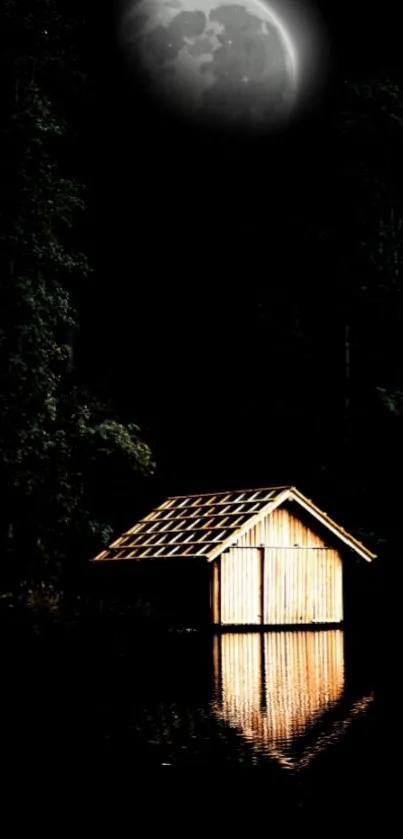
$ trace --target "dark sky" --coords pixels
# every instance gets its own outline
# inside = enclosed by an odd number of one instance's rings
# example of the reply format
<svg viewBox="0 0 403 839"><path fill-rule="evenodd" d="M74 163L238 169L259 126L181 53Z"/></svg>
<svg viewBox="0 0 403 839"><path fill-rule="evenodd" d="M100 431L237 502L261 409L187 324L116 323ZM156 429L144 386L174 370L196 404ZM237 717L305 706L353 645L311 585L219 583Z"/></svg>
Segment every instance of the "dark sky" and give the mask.
<svg viewBox="0 0 403 839"><path fill-rule="evenodd" d="M258 333L254 318L259 300L275 300L279 310L298 298L313 322L310 340L317 344L315 375L311 372L301 392L302 369L293 365L296 404L316 396L325 370L332 373L331 319L321 251L311 245L295 220L302 212L320 220L321 213L341 213L350 199L339 191L336 162L339 148L328 126L340 79L400 68L401 36L392 5L371 6L360 1L352 5L345 2L327 4L321 13L330 35L334 60L331 81L322 105L299 130L277 138L256 141L199 133L160 116L131 81L114 42L112 13L105 27L110 56L101 62L99 107L93 123L99 149L92 165L96 187L97 238L96 249L97 291L91 302L93 341L90 354L97 377L114 385L123 410L133 414L147 427L156 444L161 470L170 482L185 488L234 484L240 480L266 483L271 461L268 444L259 464L261 442L279 426L271 424L268 391L276 386L278 362L287 352L287 338L282 334L282 347ZM300 422L297 409L290 417L285 406L282 423L290 449L288 464L274 463L269 482L285 483L293 479L293 450L303 439L292 431ZM321 369L321 342L326 336L327 360Z"/></svg>

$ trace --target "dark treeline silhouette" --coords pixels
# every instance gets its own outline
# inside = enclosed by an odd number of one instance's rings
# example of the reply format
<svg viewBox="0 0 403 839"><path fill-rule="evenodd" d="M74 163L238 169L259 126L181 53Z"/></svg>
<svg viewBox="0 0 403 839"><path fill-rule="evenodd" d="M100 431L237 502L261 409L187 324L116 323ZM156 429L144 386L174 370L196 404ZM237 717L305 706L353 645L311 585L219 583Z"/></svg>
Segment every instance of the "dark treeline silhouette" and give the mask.
<svg viewBox="0 0 403 839"><path fill-rule="evenodd" d="M2 546L9 556L24 555L28 568L33 553L48 562L88 556L166 494L293 482L347 526L379 546L397 550L399 496L385 490L400 477L403 409L401 266L403 102L396 47L375 16L348 13L339 6L327 12L334 62L327 96L307 121L283 137L254 139L199 133L157 114L133 84L114 43L112 12L99 34L103 48L90 48L93 21L79 7L40 0L34 21L27 7L9 2L5 12L3 61L8 92L2 164L5 173L2 294L4 298L1 337L3 488L7 502L1 510Z"/></svg>

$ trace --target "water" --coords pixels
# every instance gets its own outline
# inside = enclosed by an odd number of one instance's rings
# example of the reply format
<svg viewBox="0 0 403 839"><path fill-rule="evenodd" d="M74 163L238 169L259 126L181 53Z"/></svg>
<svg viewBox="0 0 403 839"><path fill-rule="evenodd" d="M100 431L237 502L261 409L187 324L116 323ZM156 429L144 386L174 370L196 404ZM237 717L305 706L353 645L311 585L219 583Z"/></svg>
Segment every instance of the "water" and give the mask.
<svg viewBox="0 0 403 839"><path fill-rule="evenodd" d="M374 699L374 691L370 684L353 685L347 678L344 654L344 633L340 630L325 631L248 633L226 634L214 637L214 685L215 697L212 703L212 713L238 731L251 746L256 756L265 756L286 771L301 771L336 742L357 719L368 712Z"/></svg>
<svg viewBox="0 0 403 839"><path fill-rule="evenodd" d="M96 704L96 737L99 746L110 754L123 751L133 759L154 766L257 766L272 770L280 784L292 778L303 782L320 768L320 774L346 763L343 774L354 759L368 763L367 747L378 724L374 669L366 650L349 644L342 630L225 633L204 637L197 633L144 643L141 647L130 645L110 677L112 682L99 687Z"/></svg>
<svg viewBox="0 0 403 839"><path fill-rule="evenodd" d="M288 807L329 806L372 806L379 802L380 790L387 785L390 793L398 783L402 749L400 743L400 715L399 646L385 632L378 644L382 655L374 656L374 643L355 642L341 630L220 633L214 636L195 632L148 634L125 630L114 635L108 626L102 636L97 627L91 642L82 637L63 645L59 638L40 645L41 652L26 651L24 661L13 652L3 694L8 700L8 716L3 718L3 733L9 741L11 759L35 760L38 752L46 754L49 765L73 759L116 774L121 766L126 778L149 768L229 769L252 766L270 774L270 796L280 799L285 795Z"/></svg>

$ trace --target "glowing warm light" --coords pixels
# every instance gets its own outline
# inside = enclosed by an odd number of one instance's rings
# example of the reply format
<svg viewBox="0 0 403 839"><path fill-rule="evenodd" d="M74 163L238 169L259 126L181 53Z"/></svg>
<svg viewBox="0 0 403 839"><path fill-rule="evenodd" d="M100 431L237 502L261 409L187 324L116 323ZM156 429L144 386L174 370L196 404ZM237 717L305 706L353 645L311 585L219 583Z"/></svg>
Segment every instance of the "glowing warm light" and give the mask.
<svg viewBox="0 0 403 839"><path fill-rule="evenodd" d="M343 620L343 564L339 551L328 547L323 539L285 508L279 508L268 515L238 538L238 544L221 555L221 575L219 585L220 619L215 618L215 622L225 625L264 625L338 623ZM214 577L214 591L217 583ZM263 563L261 555L263 549Z"/></svg>
<svg viewBox="0 0 403 839"><path fill-rule="evenodd" d="M322 631L223 634L214 638L215 713L230 726L236 728L257 752L273 758L285 768L301 769L349 726L357 716L367 710L373 698L373 694L362 697L352 704L344 702L344 635L342 630Z"/></svg>

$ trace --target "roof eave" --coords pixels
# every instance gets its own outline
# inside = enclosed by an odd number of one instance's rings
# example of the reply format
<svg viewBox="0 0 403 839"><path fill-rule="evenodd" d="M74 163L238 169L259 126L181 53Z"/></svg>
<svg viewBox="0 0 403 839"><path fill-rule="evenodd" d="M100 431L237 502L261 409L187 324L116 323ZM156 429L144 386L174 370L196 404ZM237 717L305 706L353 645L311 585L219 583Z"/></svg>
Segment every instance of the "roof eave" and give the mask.
<svg viewBox="0 0 403 839"><path fill-rule="evenodd" d="M211 551L207 556L209 563L215 559L255 525L266 515L272 512L287 500L294 500L311 514L339 539L368 562L375 560L377 556L335 522L325 513L317 508L315 504L309 499L299 492L296 487L292 486L287 488L271 501L235 533L222 543Z"/></svg>
<svg viewBox="0 0 403 839"><path fill-rule="evenodd" d="M325 513L317 508L315 504L309 499L299 492L296 487L291 487L289 495L289 499L294 500L304 508L349 547L357 553L369 563L378 556L372 552L335 522Z"/></svg>

